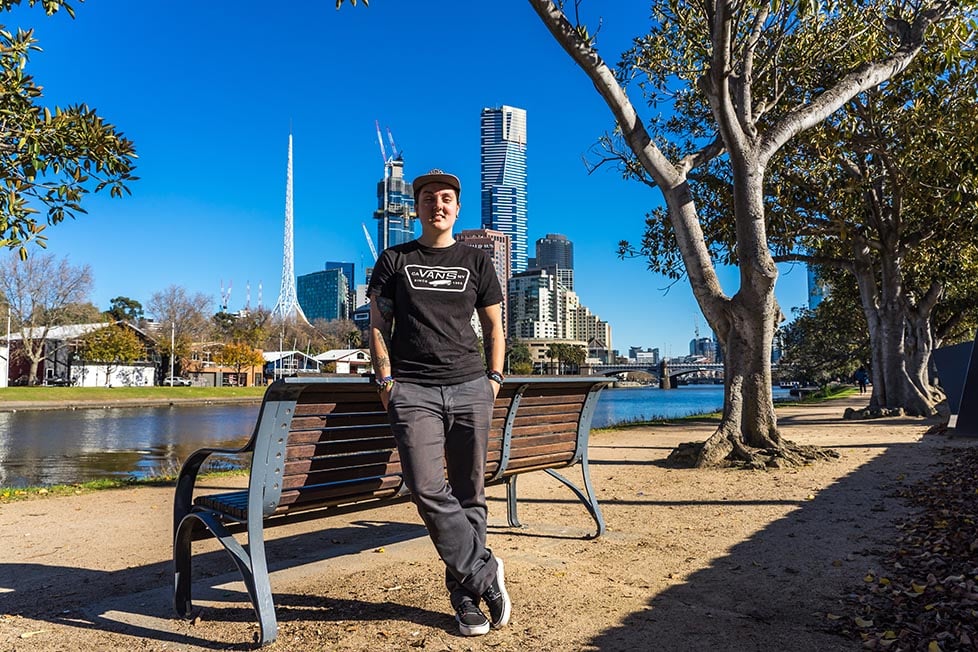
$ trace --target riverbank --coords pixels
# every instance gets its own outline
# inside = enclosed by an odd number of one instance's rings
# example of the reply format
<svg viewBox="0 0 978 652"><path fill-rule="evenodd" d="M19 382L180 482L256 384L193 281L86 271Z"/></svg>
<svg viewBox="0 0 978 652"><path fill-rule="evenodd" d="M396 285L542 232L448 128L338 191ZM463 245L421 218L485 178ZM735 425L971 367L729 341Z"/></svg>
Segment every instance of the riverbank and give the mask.
<svg viewBox="0 0 978 652"><path fill-rule="evenodd" d="M974 449L978 442L925 434L929 421L894 417L852 423L841 418L846 407L860 407L858 397L777 409L785 437L800 443L834 447L840 459L800 468L765 471L673 469L664 460L675 444L707 438L716 424L698 421L594 431L589 449L592 477L609 530L596 541L587 538L594 523L567 489L542 472L520 477L522 530L505 527L505 494L501 486L490 489L490 546L505 561L514 610L510 626L474 640L458 637L441 582L442 570L411 505L399 505L269 531L268 555L280 625L279 640L271 650L607 650L770 650L827 651L864 649L861 641L835 633L862 617L845 597L884 580L884 555L902 540L901 523L921 511L902 498L964 448ZM172 614L170 545L172 488L144 487L0 505L0 649L22 652L104 650L248 650L257 625L229 556L211 541L196 544L195 598L202 611L195 621L180 621ZM213 492L243 482L242 478L220 478L208 485Z"/></svg>
<svg viewBox="0 0 978 652"><path fill-rule="evenodd" d="M266 387L147 387L103 388L17 387L0 389L0 412L15 412L25 410L103 409L117 407L146 407L176 405L199 405L245 403L260 403Z"/></svg>

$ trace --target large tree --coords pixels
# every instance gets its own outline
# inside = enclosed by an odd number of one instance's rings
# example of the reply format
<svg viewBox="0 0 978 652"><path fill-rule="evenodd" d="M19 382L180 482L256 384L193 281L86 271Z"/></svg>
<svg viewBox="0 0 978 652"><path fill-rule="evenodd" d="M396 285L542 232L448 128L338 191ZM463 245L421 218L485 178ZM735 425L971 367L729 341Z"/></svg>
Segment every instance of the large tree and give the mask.
<svg viewBox="0 0 978 652"><path fill-rule="evenodd" d="M798 462L818 452L786 442L778 431L771 393L771 347L780 311L773 292L778 272L769 249L764 197L765 172L773 157L795 137L826 119L854 97L902 72L923 48L933 25L945 19L957 6L949 2L923 2L916 12L896 18L894 5L843 2L816 8L813 3L786 3L672 0L654 5L650 34L637 39L615 74L599 56L594 39L580 21L571 22L559 6L548 0L529 1L563 48L587 74L612 111L628 155L622 158L629 172L660 189L686 275L702 311L723 347L725 367L725 397L722 421L716 433L703 446L683 447L676 458L688 453L697 466L735 460L752 464ZM734 242L732 248L740 274L740 287L732 297L723 293L690 185L697 171L716 159L730 169ZM672 102L676 111L708 106L698 129L668 141L659 121L646 128L627 92L626 85L637 86L652 107Z"/></svg>
<svg viewBox="0 0 978 652"><path fill-rule="evenodd" d="M138 325L142 321L144 314L142 304L138 301L129 297L123 296L118 296L111 299L109 309L105 312L106 316L115 321L127 321L134 325Z"/></svg>
<svg viewBox="0 0 978 652"><path fill-rule="evenodd" d="M184 287L173 285L153 294L147 305L148 312L154 316L159 327L158 334L158 348L165 359L164 366L168 366L173 357L174 367L180 368L180 359L189 359L193 344L204 341L209 333L211 326L207 317L213 304L213 298L201 293L190 295Z"/></svg>
<svg viewBox="0 0 978 652"><path fill-rule="evenodd" d="M911 415L930 416L944 394L930 382L930 351L978 308L974 279L978 271L978 100L978 68L970 55L933 51L917 58L906 73L879 91L868 92L850 101L846 110L802 138L773 175L777 181L771 188L772 212L784 232L775 234L776 259L808 261L847 270L855 278L872 345L872 408L901 408ZM962 36L974 40L962 21L942 27L945 42Z"/></svg>
<svg viewBox="0 0 978 652"><path fill-rule="evenodd" d="M724 415L716 433L701 446L684 446L673 459L686 458L700 466L733 460L757 464L800 463L819 452L785 442L778 430L771 392L771 346L780 311L773 293L778 271L769 249L764 200L765 171L772 158L797 135L823 121L854 97L902 72L927 43L931 29L962 5L948 0L927 0L912 7L883 3L841 2L823 6L807 1L796 3L667 0L653 5L651 32L638 38L615 73L599 55L594 34L579 17L582 0L572 3L573 20L564 12L565 4L546 0L527 0L555 39L589 78L614 115L618 134L608 142L622 142L625 148L610 151L623 163L627 172L660 189L683 267L700 307L723 347L725 367ZM690 185L697 171L714 160L722 160L730 169L735 241L732 245L740 274L740 287L732 297L723 292ZM629 86L638 90L654 111L670 104L675 111L708 107L697 130L670 141L660 119L645 123L628 93Z"/></svg>
<svg viewBox="0 0 978 652"><path fill-rule="evenodd" d="M214 357L213 360L218 364L234 368L237 376L240 379L243 369L256 367L261 368L264 363L264 359L261 352L244 342L233 342L223 346Z"/></svg>
<svg viewBox="0 0 978 652"><path fill-rule="evenodd" d="M42 105L42 87L25 71L32 53L40 51L32 31L20 29L14 34L0 26L0 115L0 185L0 248L16 249L22 259L27 257L29 243L45 246L44 229L85 211L80 204L86 194L107 189L113 198L129 192L127 184L138 178L132 175L136 156L133 143L95 111L82 103L64 107ZM52 0L25 0L30 5L40 4L49 15L63 8L73 16L69 3ZM24 0L1 0L0 12L21 4Z"/></svg>
<svg viewBox="0 0 978 652"><path fill-rule="evenodd" d="M29 361L28 383L38 384L38 366L48 355L45 344L52 327L76 323L80 307L90 305L87 300L92 289L93 279L91 269L87 265L78 267L71 265L67 259L56 259L52 254L42 254L23 260L14 255L5 256L0 264L0 293L10 308L13 322L21 337L21 347L16 353Z"/></svg>

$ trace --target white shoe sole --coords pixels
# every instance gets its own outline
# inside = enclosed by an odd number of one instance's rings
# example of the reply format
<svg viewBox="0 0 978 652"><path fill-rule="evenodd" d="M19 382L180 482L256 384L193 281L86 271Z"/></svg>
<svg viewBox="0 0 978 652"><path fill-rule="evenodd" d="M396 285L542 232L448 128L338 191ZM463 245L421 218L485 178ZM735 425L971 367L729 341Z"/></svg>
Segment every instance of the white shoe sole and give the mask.
<svg viewBox="0 0 978 652"><path fill-rule="evenodd" d="M490 629L490 623L487 621L484 625L471 626L465 625L456 619L458 623L460 633L464 636L480 636L489 633Z"/></svg>
<svg viewBox="0 0 978 652"><path fill-rule="evenodd" d="M492 627L498 628L507 625L511 616L512 604L505 586L503 561L496 557L497 565L497 570L496 577L499 589L503 597L503 612L498 622L491 622Z"/></svg>

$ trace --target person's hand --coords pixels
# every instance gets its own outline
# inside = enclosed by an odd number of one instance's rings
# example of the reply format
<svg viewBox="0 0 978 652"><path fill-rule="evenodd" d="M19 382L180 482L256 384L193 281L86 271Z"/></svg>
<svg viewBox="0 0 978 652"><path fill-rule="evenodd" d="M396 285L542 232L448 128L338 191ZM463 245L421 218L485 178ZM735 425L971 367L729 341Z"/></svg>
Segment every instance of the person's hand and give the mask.
<svg viewBox="0 0 978 652"><path fill-rule="evenodd" d="M493 389L494 401L496 397L497 397L501 387L501 384L495 381L496 380L489 379L490 385Z"/></svg>
<svg viewBox="0 0 978 652"><path fill-rule="evenodd" d="M395 382L392 376L388 375L379 382L378 390L380 399L385 410L389 409L388 408L390 398Z"/></svg>

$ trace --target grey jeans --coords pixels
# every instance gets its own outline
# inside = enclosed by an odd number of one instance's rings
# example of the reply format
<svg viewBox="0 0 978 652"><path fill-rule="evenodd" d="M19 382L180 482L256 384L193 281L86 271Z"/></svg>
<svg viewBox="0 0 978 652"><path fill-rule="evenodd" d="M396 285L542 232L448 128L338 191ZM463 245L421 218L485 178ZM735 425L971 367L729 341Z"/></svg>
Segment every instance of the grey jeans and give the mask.
<svg viewBox="0 0 978 652"><path fill-rule="evenodd" d="M398 448L405 482L437 552L446 565L446 584L455 607L466 596L476 600L491 585L496 573L496 561L486 546L487 509L484 486L487 443L493 404L493 392L490 381L484 376L474 380L454 385L428 386L396 381L391 394L388 409L392 429Z"/></svg>

